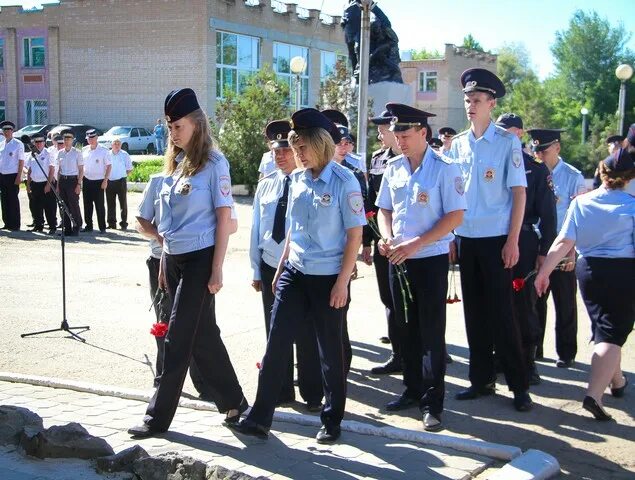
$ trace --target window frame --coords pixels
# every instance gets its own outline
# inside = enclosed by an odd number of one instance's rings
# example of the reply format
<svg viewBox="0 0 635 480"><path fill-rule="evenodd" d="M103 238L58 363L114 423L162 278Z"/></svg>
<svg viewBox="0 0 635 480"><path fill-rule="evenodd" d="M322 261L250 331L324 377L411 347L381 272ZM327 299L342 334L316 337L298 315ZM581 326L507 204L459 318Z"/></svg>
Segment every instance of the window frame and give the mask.
<svg viewBox="0 0 635 480"><path fill-rule="evenodd" d="M5 41L4 37L0 37L0 69L3 69L4 67L4 49Z"/></svg>
<svg viewBox="0 0 635 480"><path fill-rule="evenodd" d="M30 36L26 37L23 37L22 41L23 55L23 68L34 68L36 69L45 68L46 66L47 57L46 38L42 36ZM43 49L43 60L42 65L33 65L33 58L34 60L33 49L35 48L39 48ZM42 45L33 46L33 40L42 40Z"/></svg>
<svg viewBox="0 0 635 480"><path fill-rule="evenodd" d="M298 56L304 56L306 63L306 67L304 71L300 76L301 83L300 92L300 108L309 107L309 80L311 67L310 58L310 48L307 46L303 46L274 41L273 44L273 63L274 71L279 81L288 83L289 89L289 104L295 108L295 94L296 90L295 79L296 75L290 71L290 62L293 57ZM278 46L284 47L288 47L289 54L286 60L289 67L289 72L278 71ZM291 53L294 48L301 49L302 55L295 55Z"/></svg>
<svg viewBox="0 0 635 480"><path fill-rule="evenodd" d="M438 90L438 71L419 71L419 83L418 87L419 87L418 91L426 93L436 93ZM435 90L428 89L428 81L433 80L435 81Z"/></svg>
<svg viewBox="0 0 635 480"><path fill-rule="evenodd" d="M5 121L6 119L6 100L0 100L0 121Z"/></svg>
<svg viewBox="0 0 635 480"><path fill-rule="evenodd" d="M25 99L24 101L26 125L36 124L40 124L44 125L48 124L48 100L44 99ZM44 111L45 116L42 118L37 118L37 112L41 112ZM40 105L36 105L37 102L44 102L44 106Z"/></svg>
<svg viewBox="0 0 635 480"><path fill-rule="evenodd" d="M227 88L231 88L234 94L240 94L245 80L261 69L261 38L259 37L221 30L216 30L216 98L221 99L225 98L225 91L226 87L225 76L230 71L232 75L232 80L231 85L227 85ZM235 36L235 64L226 63L225 40L226 36ZM250 66L241 65L240 57L241 45L241 38L243 42L249 42L250 54Z"/></svg>

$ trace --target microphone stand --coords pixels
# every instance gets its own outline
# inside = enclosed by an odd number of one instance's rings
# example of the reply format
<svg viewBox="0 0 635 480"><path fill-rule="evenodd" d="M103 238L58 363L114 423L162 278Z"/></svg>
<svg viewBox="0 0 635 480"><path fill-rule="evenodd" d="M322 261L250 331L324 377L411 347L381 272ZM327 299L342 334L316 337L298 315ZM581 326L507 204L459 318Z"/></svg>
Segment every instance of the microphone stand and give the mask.
<svg viewBox="0 0 635 480"><path fill-rule="evenodd" d="M21 334L21 338L37 335L61 331L67 332L75 339L85 343L86 340L78 335L90 329L90 326L70 327L66 317L65 259L65 236L64 227L62 224L61 239L62 265L62 298L63 316L61 324L59 328L52 329ZM48 172L45 172L39 160L33 151L34 147L31 147L31 157L35 160L40 170L45 177L48 185L55 196L59 209L61 219L63 224L64 215L68 216L73 227L76 223L70 211L49 179ZM72 330L82 330L76 333Z"/></svg>

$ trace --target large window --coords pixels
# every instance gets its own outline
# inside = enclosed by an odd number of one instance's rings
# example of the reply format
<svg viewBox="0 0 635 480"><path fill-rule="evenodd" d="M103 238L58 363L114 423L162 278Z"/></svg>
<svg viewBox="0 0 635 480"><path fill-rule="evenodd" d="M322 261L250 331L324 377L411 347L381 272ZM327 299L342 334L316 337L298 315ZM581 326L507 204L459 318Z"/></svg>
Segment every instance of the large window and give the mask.
<svg viewBox="0 0 635 480"><path fill-rule="evenodd" d="M5 106L5 102L6 101L2 100L0 102L0 121L5 121L6 119Z"/></svg>
<svg viewBox="0 0 635 480"><path fill-rule="evenodd" d="M431 71L429 72L419 72L419 91L424 92L437 92L437 71Z"/></svg>
<svg viewBox="0 0 635 480"><path fill-rule="evenodd" d="M320 78L322 83L326 77L335 73L336 65L338 61L347 62L347 57L344 55L338 54L334 52L325 51L321 51L321 67Z"/></svg>
<svg viewBox="0 0 635 480"><path fill-rule="evenodd" d="M24 56L24 67L45 67L45 39L42 37L31 37L29 38L24 38L23 42Z"/></svg>
<svg viewBox="0 0 635 480"><path fill-rule="evenodd" d="M224 98L227 92L241 93L245 87L248 79L259 67L259 38L231 33L218 31L216 35L216 86L217 98Z"/></svg>
<svg viewBox="0 0 635 480"><path fill-rule="evenodd" d="M48 115L47 100L25 100L26 122L27 125L34 124L48 124Z"/></svg>
<svg viewBox="0 0 635 480"><path fill-rule="evenodd" d="M305 61L306 67L300 77L300 105L304 107L308 106L309 74L309 52L308 48L292 45L282 43L274 42L273 49L273 57L274 69L280 82L289 84L290 94L290 105L296 106L296 90L295 75L291 72L290 67L291 59L297 56L303 57Z"/></svg>
<svg viewBox="0 0 635 480"><path fill-rule="evenodd" d="M4 39L2 38L0 38L0 68L3 68L4 66Z"/></svg>

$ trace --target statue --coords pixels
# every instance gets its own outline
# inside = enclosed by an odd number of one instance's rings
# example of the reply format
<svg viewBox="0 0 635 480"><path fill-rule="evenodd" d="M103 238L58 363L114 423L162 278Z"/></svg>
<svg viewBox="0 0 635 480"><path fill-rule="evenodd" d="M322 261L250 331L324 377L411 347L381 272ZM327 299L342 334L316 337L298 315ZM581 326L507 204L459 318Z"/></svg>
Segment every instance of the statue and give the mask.
<svg viewBox="0 0 635 480"><path fill-rule="evenodd" d="M400 58L398 46L398 37L392 28L389 19L377 5L373 3L371 9L369 61L369 84L386 81L403 84L401 73L399 68ZM341 23L344 32L353 74L357 79L359 72L359 57L361 22L361 0L350 0L348 6L345 8Z"/></svg>

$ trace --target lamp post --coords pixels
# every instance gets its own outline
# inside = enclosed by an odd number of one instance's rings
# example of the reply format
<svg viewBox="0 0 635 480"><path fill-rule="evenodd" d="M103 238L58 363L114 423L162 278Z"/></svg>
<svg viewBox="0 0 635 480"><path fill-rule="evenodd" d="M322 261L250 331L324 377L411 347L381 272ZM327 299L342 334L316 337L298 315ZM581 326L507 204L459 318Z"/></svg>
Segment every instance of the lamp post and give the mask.
<svg viewBox="0 0 635 480"><path fill-rule="evenodd" d="M366 159L367 139L368 105L369 65L370 35L370 12L373 5L373 0L360 0L362 12L361 19L360 45L359 52L358 68L359 72L358 99L358 118L357 141L357 152L362 158L365 163Z"/></svg>
<svg viewBox="0 0 635 480"><path fill-rule="evenodd" d="M582 115L582 125L581 142L584 146L586 140L587 120L587 116L589 112L589 111L586 107L582 107L580 111Z"/></svg>
<svg viewBox="0 0 635 480"><path fill-rule="evenodd" d="M306 63L304 58L300 56L296 56L291 59L290 64L290 70L295 76L296 83L295 88L296 88L295 95L295 109L296 111L300 109L301 85L301 75L304 71L306 67Z"/></svg>
<svg viewBox="0 0 635 480"><path fill-rule="evenodd" d="M633 67L627 64L620 64L615 71L616 76L621 82L619 94L618 109L618 127L617 132L620 136L623 131L623 126L625 113L626 95L626 82L632 77L633 73Z"/></svg>

